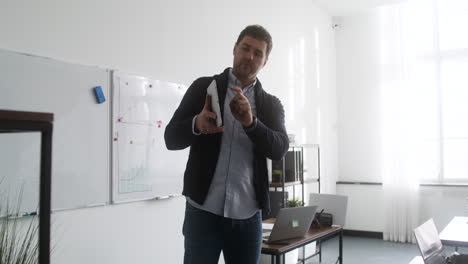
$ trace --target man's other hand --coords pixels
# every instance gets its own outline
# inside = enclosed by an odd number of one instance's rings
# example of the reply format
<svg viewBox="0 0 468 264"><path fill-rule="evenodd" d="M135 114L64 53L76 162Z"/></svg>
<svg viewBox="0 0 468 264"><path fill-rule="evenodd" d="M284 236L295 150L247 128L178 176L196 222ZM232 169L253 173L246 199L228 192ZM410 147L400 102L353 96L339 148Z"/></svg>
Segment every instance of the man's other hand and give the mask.
<svg viewBox="0 0 468 264"><path fill-rule="evenodd" d="M236 92L236 94L230 103L230 108L233 115L235 119L239 121L244 127L248 127L252 125L253 119L250 104L247 98L244 96L241 88L235 86L230 88Z"/></svg>

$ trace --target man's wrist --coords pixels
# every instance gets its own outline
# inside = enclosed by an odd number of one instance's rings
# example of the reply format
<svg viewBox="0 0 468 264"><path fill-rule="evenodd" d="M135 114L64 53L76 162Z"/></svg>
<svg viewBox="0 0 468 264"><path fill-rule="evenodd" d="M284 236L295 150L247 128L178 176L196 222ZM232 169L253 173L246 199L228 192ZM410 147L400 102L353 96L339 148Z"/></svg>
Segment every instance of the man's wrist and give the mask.
<svg viewBox="0 0 468 264"><path fill-rule="evenodd" d="M248 132L256 128L257 122L257 118L254 116L252 116L252 123L251 121L250 125L244 126L244 129Z"/></svg>
<svg viewBox="0 0 468 264"><path fill-rule="evenodd" d="M201 132L197 130L199 129L196 128L196 120L198 116L199 115L195 115L193 119L192 120L192 132L193 134L199 136L197 135L201 135Z"/></svg>

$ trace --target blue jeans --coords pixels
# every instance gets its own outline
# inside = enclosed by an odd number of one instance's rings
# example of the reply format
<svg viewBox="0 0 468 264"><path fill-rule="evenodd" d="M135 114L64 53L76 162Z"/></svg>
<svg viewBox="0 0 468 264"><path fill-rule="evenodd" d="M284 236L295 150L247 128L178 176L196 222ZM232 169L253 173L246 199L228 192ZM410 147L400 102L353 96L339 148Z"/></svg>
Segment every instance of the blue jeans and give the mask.
<svg viewBox="0 0 468 264"><path fill-rule="evenodd" d="M184 264L217 264L222 250L226 264L258 264L260 260L262 241L262 224L261 213L257 212L253 217L243 220L239 220L222 217L196 208L192 206L187 202L183 227L183 234L185 238L185 245Z"/></svg>

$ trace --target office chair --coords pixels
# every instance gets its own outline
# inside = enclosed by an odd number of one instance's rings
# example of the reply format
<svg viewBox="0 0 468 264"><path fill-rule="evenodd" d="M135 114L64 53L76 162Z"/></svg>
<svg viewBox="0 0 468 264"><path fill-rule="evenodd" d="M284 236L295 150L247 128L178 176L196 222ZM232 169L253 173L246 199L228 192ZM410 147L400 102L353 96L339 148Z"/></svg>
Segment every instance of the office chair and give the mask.
<svg viewBox="0 0 468 264"><path fill-rule="evenodd" d="M444 249L438 234L436 227L432 218L427 221L421 225L414 229L414 234L423 259L425 264L445 264L450 263L444 252Z"/></svg>

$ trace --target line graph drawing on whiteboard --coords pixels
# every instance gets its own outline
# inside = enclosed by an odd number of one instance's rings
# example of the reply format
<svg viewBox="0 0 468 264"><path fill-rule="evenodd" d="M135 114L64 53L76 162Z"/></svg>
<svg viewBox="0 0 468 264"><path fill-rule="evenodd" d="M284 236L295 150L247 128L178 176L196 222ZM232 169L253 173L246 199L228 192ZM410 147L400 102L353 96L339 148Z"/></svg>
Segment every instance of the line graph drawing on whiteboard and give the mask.
<svg viewBox="0 0 468 264"><path fill-rule="evenodd" d="M113 161L112 178L112 202L119 202L148 199L164 196L178 195L182 192L183 175L188 154L188 150L178 151L170 151L166 149L164 138L164 130L186 91L186 87L183 85L146 78L115 71L112 74L113 100L113 132L112 157Z"/></svg>
<svg viewBox="0 0 468 264"><path fill-rule="evenodd" d="M152 154L155 140L151 137L152 131L152 127L132 124L120 124L119 127L118 137L119 141L116 145L118 158L116 159L118 170L118 189L119 193L147 192L152 190L152 183L150 179L148 171L149 167L149 159L153 156Z"/></svg>
<svg viewBox="0 0 468 264"><path fill-rule="evenodd" d="M128 170L123 172L119 183L119 193L139 192L152 191L152 186L148 184L146 179L147 177L147 171L145 167L142 166L137 168L131 168Z"/></svg>

